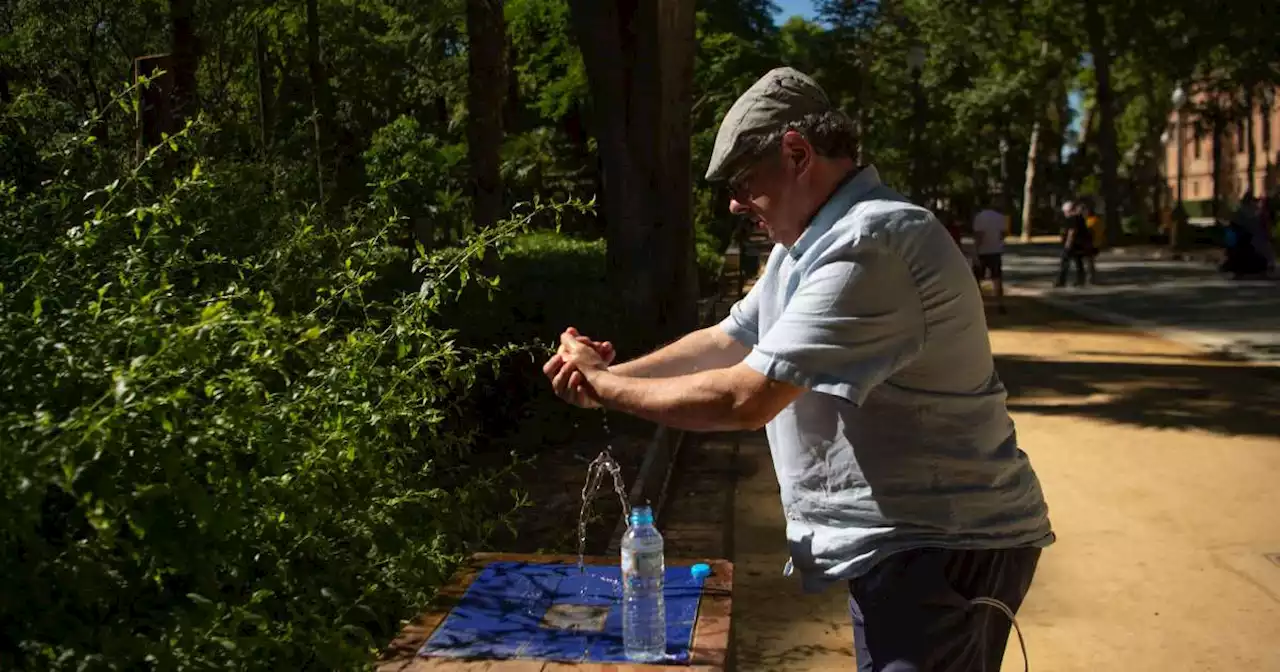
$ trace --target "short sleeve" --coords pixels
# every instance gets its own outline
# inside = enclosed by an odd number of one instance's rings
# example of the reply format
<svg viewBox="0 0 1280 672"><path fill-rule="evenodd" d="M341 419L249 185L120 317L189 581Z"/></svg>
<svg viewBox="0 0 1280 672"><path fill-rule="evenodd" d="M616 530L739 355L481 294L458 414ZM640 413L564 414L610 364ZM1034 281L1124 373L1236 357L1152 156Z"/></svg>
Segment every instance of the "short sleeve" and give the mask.
<svg viewBox="0 0 1280 672"><path fill-rule="evenodd" d="M757 282L746 295L731 307L728 315L719 324L721 329L737 341L748 347L755 346L759 340L759 303L762 290L763 282Z"/></svg>
<svg viewBox="0 0 1280 672"><path fill-rule="evenodd" d="M807 269L779 317L744 360L751 368L770 378L842 398L861 405L869 392L916 356L924 343L923 309L916 285L903 258L874 239L863 239Z"/></svg>

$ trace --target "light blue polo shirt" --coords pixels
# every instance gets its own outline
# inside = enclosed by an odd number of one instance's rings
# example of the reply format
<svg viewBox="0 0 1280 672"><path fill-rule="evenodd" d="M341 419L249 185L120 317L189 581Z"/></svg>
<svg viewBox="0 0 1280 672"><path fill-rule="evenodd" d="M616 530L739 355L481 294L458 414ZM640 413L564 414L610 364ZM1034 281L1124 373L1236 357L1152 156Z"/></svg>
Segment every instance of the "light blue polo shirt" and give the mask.
<svg viewBox="0 0 1280 672"><path fill-rule="evenodd" d="M807 389L765 427L781 492L793 565L802 573L806 589L819 590L834 581L858 577L892 552L919 547L986 549L1050 544L1054 539L1040 485L1026 454L1018 447L1014 426L1006 408L1006 389L995 372L981 295L963 254L934 215L881 184L876 168L868 166L838 188L792 247L775 246L762 277L720 325L726 332L752 349L745 363L766 376Z"/></svg>

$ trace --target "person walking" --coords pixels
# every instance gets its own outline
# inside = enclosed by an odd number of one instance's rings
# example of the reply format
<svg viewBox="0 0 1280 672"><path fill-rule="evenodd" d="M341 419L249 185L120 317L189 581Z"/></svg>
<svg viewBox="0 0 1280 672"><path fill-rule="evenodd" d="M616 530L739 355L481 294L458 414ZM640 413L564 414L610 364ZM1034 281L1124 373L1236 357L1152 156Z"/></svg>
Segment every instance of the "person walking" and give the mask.
<svg viewBox="0 0 1280 672"><path fill-rule="evenodd" d="M557 396L580 407L602 407L686 431L766 430L777 476L791 557L783 573L799 575L803 589L817 591L839 584L848 590L858 671L994 672L1000 669L1012 619L1030 588L1041 551L1055 540L1041 486L1006 408L1007 390L996 373L979 290L961 252L935 216L883 184L875 167L857 165L854 126L812 79L792 68L771 70L737 99L720 124L706 177L729 184L731 212L749 218L775 241L763 275L723 321L632 361L614 364L611 345L569 328L560 335L560 347L543 368Z"/></svg>
<svg viewBox="0 0 1280 672"><path fill-rule="evenodd" d="M1059 274L1054 285L1056 287L1065 287L1069 266L1074 264L1076 271L1076 286L1082 286L1086 283L1085 261L1092 246L1090 233L1080 204L1068 201L1063 204L1064 223L1061 235L1061 250Z"/></svg>
<svg viewBox="0 0 1280 672"><path fill-rule="evenodd" d="M1088 284L1097 285L1097 271L1096 260L1100 253L1106 246L1106 226L1094 205L1091 201L1084 201L1083 206L1083 214L1088 235L1082 250Z"/></svg>
<svg viewBox="0 0 1280 672"><path fill-rule="evenodd" d="M991 280L997 311L1002 314L1006 312L1003 300L1002 259L1006 229L1006 216L993 206L981 210L974 218L972 225L977 256L975 271L979 284L989 276Z"/></svg>

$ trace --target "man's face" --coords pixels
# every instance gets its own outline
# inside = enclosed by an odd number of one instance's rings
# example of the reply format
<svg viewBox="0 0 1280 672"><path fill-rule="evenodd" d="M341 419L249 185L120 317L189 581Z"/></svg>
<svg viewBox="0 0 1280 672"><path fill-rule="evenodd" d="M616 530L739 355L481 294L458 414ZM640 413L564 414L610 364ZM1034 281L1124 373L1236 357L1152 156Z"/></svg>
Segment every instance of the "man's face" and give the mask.
<svg viewBox="0 0 1280 672"><path fill-rule="evenodd" d="M796 131L788 131L777 146L752 162L729 180L729 187L731 191L730 211L735 214L746 216L766 231L772 241L790 246L797 240L807 224L811 215L808 194L810 170L812 165L813 149L806 139Z"/></svg>

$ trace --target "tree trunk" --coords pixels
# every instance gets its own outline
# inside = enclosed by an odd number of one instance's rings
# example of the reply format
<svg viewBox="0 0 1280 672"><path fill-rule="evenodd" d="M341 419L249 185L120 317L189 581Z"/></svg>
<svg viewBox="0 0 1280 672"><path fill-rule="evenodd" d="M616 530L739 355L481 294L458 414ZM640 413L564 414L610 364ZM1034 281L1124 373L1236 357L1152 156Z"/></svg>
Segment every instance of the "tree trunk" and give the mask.
<svg viewBox="0 0 1280 672"><path fill-rule="evenodd" d="M594 108L593 120L603 168L602 210L605 218L609 280L625 309L627 333L633 334L632 349L648 348L695 328L697 287L691 215L690 137L694 43L694 0L571 0L571 17L584 57Z"/></svg>
<svg viewBox="0 0 1280 672"><path fill-rule="evenodd" d="M271 138L273 103L271 99L273 92L267 58L267 50L265 36L262 28L258 26L255 30L255 65L257 72L259 132L260 146L264 157L267 153Z"/></svg>
<svg viewBox="0 0 1280 672"><path fill-rule="evenodd" d="M1024 178L1021 238L1022 242L1030 242L1032 235L1032 222L1034 217L1036 202L1035 196L1036 174L1041 142L1041 133L1042 121L1038 119L1034 122L1030 136Z"/></svg>
<svg viewBox="0 0 1280 672"><path fill-rule="evenodd" d="M1023 204L1021 233L1020 237L1023 242L1030 242L1032 235L1032 225L1037 205L1036 183L1038 164L1040 159L1044 121L1049 107L1043 102L1033 104L1036 115L1029 138L1023 184ZM1049 44L1047 40L1041 40L1040 57L1042 63L1049 53ZM1051 91L1056 89L1056 82L1051 79L1047 83Z"/></svg>
<svg viewBox="0 0 1280 672"><path fill-rule="evenodd" d="M467 0L466 13L469 70L467 131L470 186L472 201L472 219L477 230L488 229L501 218L503 207L503 194L500 157L503 130L504 94L509 85L505 65L506 36L502 0Z"/></svg>
<svg viewBox="0 0 1280 672"><path fill-rule="evenodd" d="M199 50L193 20L195 0L170 0L171 46L172 62L174 70L172 111L174 118L174 126L179 127L194 111L197 98L197 81L196 77Z"/></svg>
<svg viewBox="0 0 1280 672"><path fill-rule="evenodd" d="M327 136L325 130L330 120L330 113L328 85L321 58L320 43L320 31L317 0L307 0L306 8L307 57L310 90L312 106L313 137L316 168L317 191L320 204L325 200L325 184L324 173Z"/></svg>
<svg viewBox="0 0 1280 672"><path fill-rule="evenodd" d="M1104 222L1108 240L1118 241L1120 230L1117 173L1117 154L1113 97L1110 79L1110 56L1105 23L1098 6L1098 0L1086 0L1086 25L1096 78L1095 98L1099 120L1098 141L1101 175L1102 196L1104 203Z"/></svg>
<svg viewBox="0 0 1280 672"><path fill-rule="evenodd" d="M106 116L108 112L102 93L96 82L95 55L97 43L97 25L101 19L94 20L94 25L89 27L87 45L87 53L82 63L82 73L86 80L92 100L93 112L98 118L94 125L92 132L100 146L109 146L109 126L106 122Z"/></svg>

